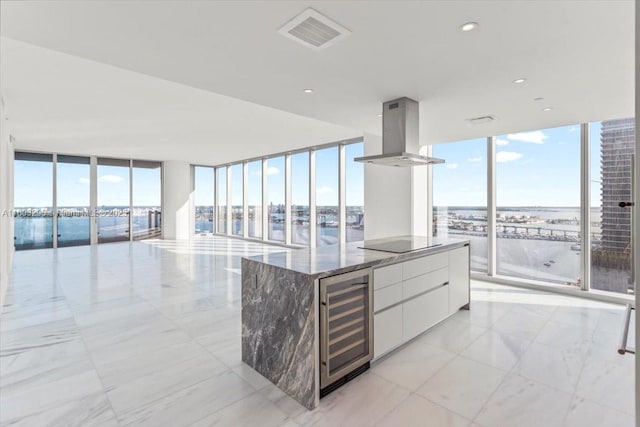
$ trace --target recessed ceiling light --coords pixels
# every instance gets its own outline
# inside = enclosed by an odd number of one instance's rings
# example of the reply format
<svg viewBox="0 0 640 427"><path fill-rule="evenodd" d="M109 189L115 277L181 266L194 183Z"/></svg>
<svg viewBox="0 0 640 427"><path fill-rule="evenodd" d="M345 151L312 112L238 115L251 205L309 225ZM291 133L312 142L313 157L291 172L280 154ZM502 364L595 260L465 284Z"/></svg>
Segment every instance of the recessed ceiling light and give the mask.
<svg viewBox="0 0 640 427"><path fill-rule="evenodd" d="M552 110L552 107L546 107L541 110L547 112Z"/></svg>
<svg viewBox="0 0 640 427"><path fill-rule="evenodd" d="M525 82L527 80L524 78L520 78L513 80L513 83L516 84L520 84Z"/></svg>
<svg viewBox="0 0 640 427"><path fill-rule="evenodd" d="M468 32L473 30L477 28L479 24L475 22L468 22L464 24L459 28L464 32Z"/></svg>
<svg viewBox="0 0 640 427"><path fill-rule="evenodd" d="M309 88L303 90L304 93L308 93L309 94L314 92L314 90Z"/></svg>
<svg viewBox="0 0 640 427"><path fill-rule="evenodd" d="M382 114L378 114L377 117L381 118L383 115Z"/></svg>
<svg viewBox="0 0 640 427"><path fill-rule="evenodd" d="M532 99L535 101L540 101L544 99L545 98L539 97Z"/></svg>

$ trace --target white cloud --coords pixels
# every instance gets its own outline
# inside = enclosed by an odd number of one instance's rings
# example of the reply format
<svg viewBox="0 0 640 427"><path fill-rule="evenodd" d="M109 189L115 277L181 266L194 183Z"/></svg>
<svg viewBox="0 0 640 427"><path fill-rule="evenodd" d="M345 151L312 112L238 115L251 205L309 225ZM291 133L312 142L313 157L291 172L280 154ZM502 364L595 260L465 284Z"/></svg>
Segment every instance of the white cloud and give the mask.
<svg viewBox="0 0 640 427"><path fill-rule="evenodd" d="M544 141L549 137L541 131L533 131L531 132L525 132L512 134L508 134L507 137L510 140L518 141L528 143L540 144L544 144Z"/></svg>
<svg viewBox="0 0 640 427"><path fill-rule="evenodd" d="M279 173L280 173L280 171L277 167L273 166L271 166L267 168L267 174L268 176L275 175Z"/></svg>
<svg viewBox="0 0 640 427"><path fill-rule="evenodd" d="M496 145L500 146L504 146L509 144L509 141L505 139L497 138L496 141Z"/></svg>
<svg viewBox="0 0 640 427"><path fill-rule="evenodd" d="M90 180L87 178L82 177L78 179L78 183L84 185L88 185L90 184Z"/></svg>
<svg viewBox="0 0 640 427"><path fill-rule="evenodd" d="M262 169L257 169L259 170L255 170L251 172L251 174L257 176L261 176L262 174Z"/></svg>
<svg viewBox="0 0 640 427"><path fill-rule="evenodd" d="M456 169L460 166L456 163L447 163L445 164L446 168L451 169Z"/></svg>
<svg viewBox="0 0 640 427"><path fill-rule="evenodd" d="M501 151L496 153L496 160L499 164L500 163L518 160L518 159L522 158L522 154L517 152Z"/></svg>
<svg viewBox="0 0 640 427"><path fill-rule="evenodd" d="M579 130L579 127L577 126L573 126L569 128L569 132L575 132Z"/></svg>
<svg viewBox="0 0 640 427"><path fill-rule="evenodd" d="M333 189L331 187L327 186L322 186L316 189L316 194L324 194L333 193Z"/></svg>
<svg viewBox="0 0 640 427"><path fill-rule="evenodd" d="M114 183L120 183L125 179L121 177L116 175L104 175L99 178L100 183L101 182Z"/></svg>
<svg viewBox="0 0 640 427"><path fill-rule="evenodd" d="M482 160L482 156L479 156L477 157L468 158L467 160L469 162L480 162Z"/></svg>

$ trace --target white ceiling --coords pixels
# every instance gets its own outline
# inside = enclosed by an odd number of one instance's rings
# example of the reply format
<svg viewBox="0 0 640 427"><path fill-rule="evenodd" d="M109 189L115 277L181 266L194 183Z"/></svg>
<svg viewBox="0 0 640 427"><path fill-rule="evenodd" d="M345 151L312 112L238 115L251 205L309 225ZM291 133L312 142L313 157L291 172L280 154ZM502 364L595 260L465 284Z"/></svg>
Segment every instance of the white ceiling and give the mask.
<svg viewBox="0 0 640 427"><path fill-rule="evenodd" d="M1 89L17 142L31 148L48 144L52 149L76 152L78 148L100 154L221 162L347 138L367 132L380 134L380 103L404 95L420 101L422 143L432 143L634 115L634 1L280 1L186 2L150 1L128 2L93 1L1 2ZM325 50L313 51L277 34L277 28L310 5L352 31L350 36ZM469 125L464 119L493 113L499 120L485 125ZM466 21L480 22L478 30L463 34L457 28ZM528 82L517 86L510 81L525 76ZM315 88L313 95L303 94L302 88ZM541 110L552 105L551 113Z"/></svg>

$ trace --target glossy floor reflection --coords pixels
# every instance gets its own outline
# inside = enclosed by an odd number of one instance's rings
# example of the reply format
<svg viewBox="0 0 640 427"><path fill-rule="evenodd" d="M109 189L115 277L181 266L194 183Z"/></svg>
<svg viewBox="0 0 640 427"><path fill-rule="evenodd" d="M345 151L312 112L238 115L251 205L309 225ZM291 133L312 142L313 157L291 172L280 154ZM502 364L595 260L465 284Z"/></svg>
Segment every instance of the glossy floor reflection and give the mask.
<svg viewBox="0 0 640 427"><path fill-rule="evenodd" d="M248 426L375 426L633 426L634 356L616 354L622 307L570 297L479 282L472 282L472 311L462 311L386 359L374 364L371 370L324 399L315 411L307 411L240 361L240 257L286 250L278 247L216 237L190 242L152 241L16 253L13 277L0 323L0 424L4 426Z"/></svg>

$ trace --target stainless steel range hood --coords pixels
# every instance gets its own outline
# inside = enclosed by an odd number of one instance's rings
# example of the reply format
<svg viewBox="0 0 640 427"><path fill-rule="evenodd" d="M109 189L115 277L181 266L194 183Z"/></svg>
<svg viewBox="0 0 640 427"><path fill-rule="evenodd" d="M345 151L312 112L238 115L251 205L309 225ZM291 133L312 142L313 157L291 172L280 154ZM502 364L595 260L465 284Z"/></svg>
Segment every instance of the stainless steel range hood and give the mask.
<svg viewBox="0 0 640 427"><path fill-rule="evenodd" d="M444 163L445 160L423 156L419 154L419 102L406 97L405 97L383 103L383 144L382 154L357 158L353 159L359 162L399 167L407 167L432 164Z"/></svg>

